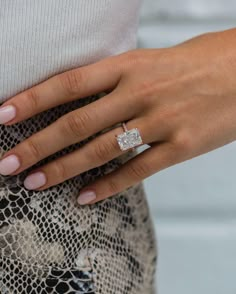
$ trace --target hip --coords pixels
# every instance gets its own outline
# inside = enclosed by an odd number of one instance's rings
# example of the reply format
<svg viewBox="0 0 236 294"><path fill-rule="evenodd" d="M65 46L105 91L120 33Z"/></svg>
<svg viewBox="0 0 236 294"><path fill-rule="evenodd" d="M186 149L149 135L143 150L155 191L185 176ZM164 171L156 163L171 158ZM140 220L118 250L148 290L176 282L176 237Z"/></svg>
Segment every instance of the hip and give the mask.
<svg viewBox="0 0 236 294"><path fill-rule="evenodd" d="M94 168L64 182L42 191L29 191L24 188L23 181L30 170L80 147L99 133L83 141L68 147L44 159L16 176L0 176L0 270L2 274L0 280L0 289L7 288L10 293L16 291L15 283L20 286L27 277L30 290L36 282L43 290L48 287L56 293L67 293L64 289L71 291L79 290L83 293L91 293L97 289L98 293L106 293L116 284L118 288L114 293L128 293L139 293L138 291L151 289L155 267L156 253L155 236L144 189L142 182L114 196L92 205L78 206L76 200L81 188L102 175L111 171L119 166L136 154L135 152L129 152L113 160L102 166ZM64 114L99 99L104 93L91 96L55 107L26 120L11 126L0 125L1 154L3 154L15 145L50 124ZM10 285L5 281L11 281ZM20 271L20 275L15 273Z"/></svg>

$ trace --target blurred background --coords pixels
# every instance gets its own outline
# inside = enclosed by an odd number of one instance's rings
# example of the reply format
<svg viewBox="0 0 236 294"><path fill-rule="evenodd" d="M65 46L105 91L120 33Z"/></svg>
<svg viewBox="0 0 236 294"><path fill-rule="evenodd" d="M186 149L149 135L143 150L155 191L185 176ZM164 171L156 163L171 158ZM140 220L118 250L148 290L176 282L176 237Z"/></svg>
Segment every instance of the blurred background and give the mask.
<svg viewBox="0 0 236 294"><path fill-rule="evenodd" d="M163 170L148 178L143 182L148 196L149 205L153 216L158 243L159 256L158 257L157 279L158 294L197 294L201 293L216 294L236 294L236 288L236 164L236 141L215 150ZM139 47L156 48L170 46L202 33L236 27L236 0L143 0L138 37Z"/></svg>

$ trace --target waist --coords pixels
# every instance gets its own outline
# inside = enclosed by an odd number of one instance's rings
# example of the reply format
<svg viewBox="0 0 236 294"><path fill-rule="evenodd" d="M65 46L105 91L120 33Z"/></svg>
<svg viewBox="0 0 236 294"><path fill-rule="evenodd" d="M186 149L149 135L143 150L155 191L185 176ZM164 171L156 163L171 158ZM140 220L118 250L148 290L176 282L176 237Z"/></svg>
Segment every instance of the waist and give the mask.
<svg viewBox="0 0 236 294"><path fill-rule="evenodd" d="M10 1L0 0L0 6L5 14L1 14L0 23L1 30L0 41L0 55L1 59L0 76L0 102L5 101L12 96L58 73L77 67L92 63L111 55L115 55L127 51L136 47L136 36L138 20L138 14L141 0L134 0L129 3L125 0L104 0L94 1L90 0L84 1L72 0L69 2L65 0L34 0Z"/></svg>

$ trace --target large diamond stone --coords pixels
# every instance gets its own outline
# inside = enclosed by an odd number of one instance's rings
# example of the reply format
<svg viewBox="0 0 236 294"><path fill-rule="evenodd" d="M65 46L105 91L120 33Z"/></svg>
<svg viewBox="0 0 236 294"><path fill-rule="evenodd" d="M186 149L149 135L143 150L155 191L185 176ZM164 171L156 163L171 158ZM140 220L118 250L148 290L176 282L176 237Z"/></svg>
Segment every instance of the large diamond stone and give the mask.
<svg viewBox="0 0 236 294"><path fill-rule="evenodd" d="M117 136L117 140L120 147L123 151L134 147L139 145L143 144L142 139L140 135L139 130L136 128L129 130Z"/></svg>

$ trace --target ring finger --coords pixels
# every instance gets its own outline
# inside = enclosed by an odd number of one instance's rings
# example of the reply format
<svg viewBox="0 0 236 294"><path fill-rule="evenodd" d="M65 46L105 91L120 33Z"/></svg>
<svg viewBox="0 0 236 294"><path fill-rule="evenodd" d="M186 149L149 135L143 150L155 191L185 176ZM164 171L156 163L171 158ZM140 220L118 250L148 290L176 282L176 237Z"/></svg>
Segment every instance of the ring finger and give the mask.
<svg viewBox="0 0 236 294"><path fill-rule="evenodd" d="M42 190L55 185L93 168L100 166L117 157L127 152L120 149L117 141L116 136L124 132L123 127L119 126L102 134L87 143L82 147L47 164L31 172L29 176L25 180L24 185L29 189L35 189ZM154 139L154 134L148 131L149 127L141 118L137 118L126 123L128 130L134 128L138 128L143 141L142 144L147 144Z"/></svg>

